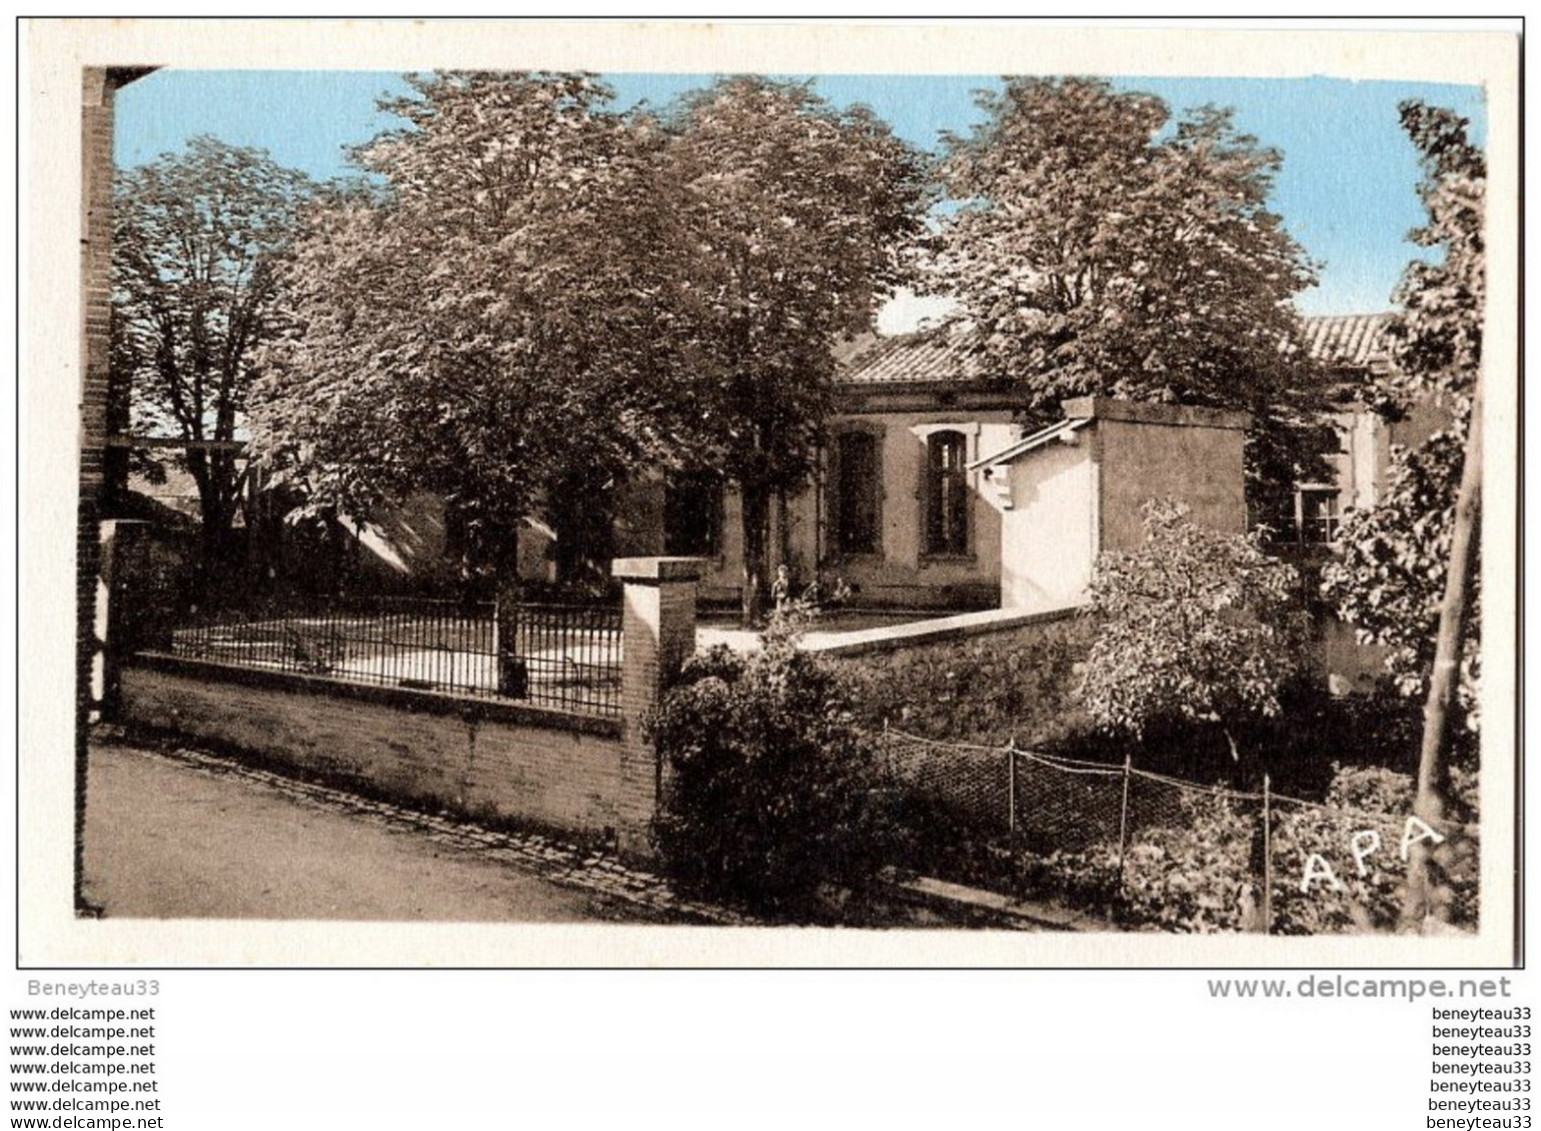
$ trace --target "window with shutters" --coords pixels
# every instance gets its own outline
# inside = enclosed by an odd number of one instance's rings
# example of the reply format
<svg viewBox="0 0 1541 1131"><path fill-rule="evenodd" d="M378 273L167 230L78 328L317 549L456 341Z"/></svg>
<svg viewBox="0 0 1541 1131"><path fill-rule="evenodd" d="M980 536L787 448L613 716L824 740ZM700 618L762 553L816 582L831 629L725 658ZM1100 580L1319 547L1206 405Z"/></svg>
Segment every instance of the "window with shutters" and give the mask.
<svg viewBox="0 0 1541 1131"><path fill-rule="evenodd" d="M931 433L927 440L927 461L925 483L925 549L929 556L963 556L969 553L969 496L966 467L967 442L964 433L953 431Z"/></svg>
<svg viewBox="0 0 1541 1131"><path fill-rule="evenodd" d="M881 479L878 433L850 430L836 435L833 456L834 502L833 511L835 548L842 555L873 554L880 551L880 519Z"/></svg>

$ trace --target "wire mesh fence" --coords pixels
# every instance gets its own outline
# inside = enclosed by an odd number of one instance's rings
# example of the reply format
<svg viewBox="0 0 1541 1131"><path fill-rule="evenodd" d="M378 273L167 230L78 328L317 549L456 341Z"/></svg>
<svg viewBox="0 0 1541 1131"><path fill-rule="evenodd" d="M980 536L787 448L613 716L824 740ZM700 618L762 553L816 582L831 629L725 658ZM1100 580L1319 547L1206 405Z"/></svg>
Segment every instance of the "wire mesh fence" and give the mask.
<svg viewBox="0 0 1541 1131"><path fill-rule="evenodd" d="M1002 753L1011 769L1012 788L1008 831L1033 851L1081 851L1093 844L1116 840L1127 823L1128 781L1117 766L1024 754L1009 747Z"/></svg>
<svg viewBox="0 0 1541 1131"><path fill-rule="evenodd" d="M192 612L175 619L144 644L146 649L180 657L263 669L322 675L346 681L524 701L583 713L612 714L619 712L622 663L621 612L613 607L519 604L513 615L512 648L501 649L495 606L489 602L462 602L411 597L286 595L281 599Z"/></svg>
<svg viewBox="0 0 1541 1131"><path fill-rule="evenodd" d="M1260 790L1248 791L1207 785L1134 768L1132 764L1088 761L1022 749L932 740L885 726L877 740L892 787L940 808L975 833L1035 861L1050 860L1080 890L1107 896L1134 921L1174 929L1252 929L1284 934L1381 930L1397 920L1411 842L1432 844L1452 900L1451 920L1475 927L1478 911L1479 830L1475 824L1446 823L1432 831L1405 812L1381 811L1279 795L1265 775ZM1043 877L1042 867L1017 871Z"/></svg>
<svg viewBox="0 0 1541 1131"><path fill-rule="evenodd" d="M937 804L992 832L1007 832L1007 812L1001 799L1008 797L1010 769L999 747L939 742L885 728L880 751L891 786L912 796Z"/></svg>

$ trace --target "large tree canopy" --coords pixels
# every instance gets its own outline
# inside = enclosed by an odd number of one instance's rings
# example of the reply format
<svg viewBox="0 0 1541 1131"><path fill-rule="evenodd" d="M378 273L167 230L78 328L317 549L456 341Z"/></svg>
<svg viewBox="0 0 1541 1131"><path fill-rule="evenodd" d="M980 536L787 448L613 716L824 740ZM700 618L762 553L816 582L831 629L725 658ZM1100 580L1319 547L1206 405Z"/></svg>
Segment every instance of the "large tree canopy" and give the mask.
<svg viewBox="0 0 1541 1131"><path fill-rule="evenodd" d="M736 482L743 500L746 616L758 615L765 588L770 502L776 493L801 488L814 470L820 434L830 408L834 346L840 337L869 329L881 298L902 276L904 249L922 229L927 190L923 158L866 109L835 110L804 85L738 76L684 97L663 120L670 138L663 159L667 181L681 190L679 222L689 234L688 284L695 296L702 360L713 377L701 416L697 459Z"/></svg>
<svg viewBox="0 0 1541 1131"><path fill-rule="evenodd" d="M417 488L439 492L457 520L469 567L494 576L498 599L499 686L522 695L525 669L517 654L518 526L543 503L558 511L581 504L581 495L550 499L557 486L603 482L614 468L677 448L679 423L692 418L689 343L676 314L688 298L672 259L681 242L664 224L650 133L603 109L610 91L583 74L454 72L411 78L414 95L385 104L407 124L361 148L356 159L384 185L319 211L281 280L295 327L272 352L273 371L260 385L253 438L270 457L299 471L311 507L362 510Z"/></svg>
<svg viewBox="0 0 1541 1131"><path fill-rule="evenodd" d="M1443 597L1466 440L1481 363L1485 289L1483 222L1486 176L1485 157L1467 138L1467 122L1449 111L1410 101L1401 105L1402 123L1419 152L1423 173L1419 188L1428 221L1409 235L1414 243L1439 254L1410 262L1394 297L1399 307L1390 330L1393 367L1375 392L1384 411L1393 416L1418 402L1439 401L1450 413L1450 425L1415 448L1395 450L1389 482L1374 508L1346 516L1340 533L1341 557L1324 571L1324 592L1363 639L1386 647L1388 669L1405 695L1426 695ZM1462 700L1469 713L1475 705L1479 626L1474 589L1464 648Z"/></svg>
<svg viewBox="0 0 1541 1131"><path fill-rule="evenodd" d="M272 353L273 373L262 383L254 435L268 453L299 468L313 506L362 510L411 489L436 490L457 510L476 556L511 580L517 527L555 480L582 468L602 482L606 470L663 449L689 411L684 348L672 234L661 231L649 136L603 108L610 92L587 75L474 72L410 78L415 95L385 104L406 123L362 148L356 159L382 186L319 209L282 280L295 328Z"/></svg>
<svg viewBox="0 0 1541 1131"><path fill-rule="evenodd" d="M210 137L196 137L178 154L167 154L152 163L123 173L115 185L113 261L113 362L116 381L132 385L131 408L136 425L188 441L233 441L242 419L261 347L277 333L282 322L275 299L274 264L294 236L298 214L314 188L304 175L274 163L264 151L228 145ZM212 579L228 573L232 551L230 533L241 491L241 461L231 448L192 446L180 458L198 487L205 540L204 571Z"/></svg>
<svg viewBox="0 0 1541 1131"><path fill-rule="evenodd" d="M961 206L944 219L934 269L941 290L958 298L990 371L1021 385L1029 413L1050 418L1065 397L1093 394L1244 409L1259 419L1249 451L1254 505L1273 505L1264 488L1287 495L1310 445L1290 430L1316 426L1315 380L1298 347L1298 319L1290 300L1314 280L1314 266L1266 203L1282 156L1235 129L1229 111L1205 106L1172 122L1167 105L1152 95L1120 92L1101 79L1012 78L1001 93L980 95L988 118L967 137L948 136L942 174L947 191Z"/></svg>

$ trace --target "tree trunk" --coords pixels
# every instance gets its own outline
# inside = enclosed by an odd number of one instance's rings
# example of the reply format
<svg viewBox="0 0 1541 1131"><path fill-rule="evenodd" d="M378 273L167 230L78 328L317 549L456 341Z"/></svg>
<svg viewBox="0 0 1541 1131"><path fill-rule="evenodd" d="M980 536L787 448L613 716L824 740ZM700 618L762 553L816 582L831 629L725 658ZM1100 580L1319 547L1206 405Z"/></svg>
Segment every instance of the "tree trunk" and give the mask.
<svg viewBox="0 0 1541 1131"><path fill-rule="evenodd" d="M1438 832L1445 816L1445 795L1448 773L1447 748L1450 716L1457 699L1465 634L1470 615L1470 601L1480 516L1482 399L1479 383L1474 395L1459 491L1454 515L1450 557L1424 719L1414 815ZM1437 847L1421 839L1411 846L1402 914L1402 928L1415 930L1430 919L1447 923L1453 894L1440 862L1450 849L1448 840Z"/></svg>
<svg viewBox="0 0 1541 1131"><path fill-rule="evenodd" d="M777 490L775 497L775 525L777 540L776 566L786 565L796 581L801 581L794 566L792 548L792 534L786 490Z"/></svg>
<svg viewBox="0 0 1541 1131"><path fill-rule="evenodd" d="M517 525L501 532L494 562L495 586L494 642L497 670L497 689L500 695L521 699L528 698L528 665L519 652L518 640L519 606L521 598L521 585L518 566L518 539L519 529Z"/></svg>
<svg viewBox="0 0 1541 1131"><path fill-rule="evenodd" d="M591 485L592 475L572 474L560 478L550 493L552 497L563 500L563 505L552 509L548 519L556 536L554 551L557 583L570 595L589 595L604 591L609 581L609 564L614 555L615 510L611 491Z"/></svg>
<svg viewBox="0 0 1541 1131"><path fill-rule="evenodd" d="M200 514L200 550L199 577L204 600L216 602L239 595L245 575L233 526L236 508L228 483L229 466L216 455L196 448L186 452L187 468L198 489Z"/></svg>
<svg viewBox="0 0 1541 1131"><path fill-rule="evenodd" d="M204 511L201 528L201 575L206 596L213 599L241 597L245 570L238 549L238 540L233 525L234 511L216 502Z"/></svg>
<svg viewBox="0 0 1541 1131"><path fill-rule="evenodd" d="M743 564L744 580L742 596L742 620L744 627L754 627L764 617L771 494L766 487L745 485L741 487L742 501Z"/></svg>

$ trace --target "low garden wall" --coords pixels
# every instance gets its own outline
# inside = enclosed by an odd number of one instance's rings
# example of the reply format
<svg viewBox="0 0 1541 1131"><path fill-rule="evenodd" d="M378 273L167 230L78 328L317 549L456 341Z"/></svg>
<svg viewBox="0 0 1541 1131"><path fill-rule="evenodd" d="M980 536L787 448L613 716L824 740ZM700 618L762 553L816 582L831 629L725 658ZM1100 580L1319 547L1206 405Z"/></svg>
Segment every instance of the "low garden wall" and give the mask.
<svg viewBox="0 0 1541 1131"><path fill-rule="evenodd" d="M1046 742L1081 728L1085 721L1072 697L1078 669L1090 648L1095 626L1076 605L1042 612L994 610L845 634L837 641L804 645L805 649L835 663L852 680L862 724L873 728L886 723L931 738L1001 743L1014 738L1021 746Z"/></svg>
<svg viewBox="0 0 1541 1131"><path fill-rule="evenodd" d="M617 808L622 783L623 721L391 687L378 687L318 677L142 654L122 668L118 718L127 723L177 733L388 796L483 819L511 819L591 837L613 838L627 819Z"/></svg>
<svg viewBox="0 0 1541 1131"><path fill-rule="evenodd" d="M657 810L661 767L645 726L662 690L695 646L695 590L700 564L692 558L617 559L611 566L623 589L620 623L620 684L616 703L569 709L481 695L465 695L281 669L271 664L237 663L143 651L121 644L111 649L110 720L186 736L271 764L318 774L339 784L480 819L503 819L612 845L629 857L652 855L651 826Z"/></svg>

